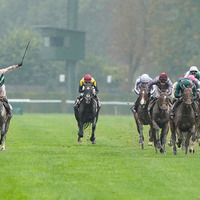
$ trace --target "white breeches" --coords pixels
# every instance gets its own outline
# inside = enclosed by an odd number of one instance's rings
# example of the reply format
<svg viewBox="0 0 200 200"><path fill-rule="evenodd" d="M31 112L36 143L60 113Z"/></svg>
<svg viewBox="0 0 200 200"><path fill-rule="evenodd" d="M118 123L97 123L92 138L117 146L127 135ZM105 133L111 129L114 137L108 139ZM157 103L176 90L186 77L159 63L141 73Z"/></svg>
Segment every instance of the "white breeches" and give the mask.
<svg viewBox="0 0 200 200"><path fill-rule="evenodd" d="M0 88L0 95L2 95L6 97L7 99L6 92L5 85L2 85Z"/></svg>

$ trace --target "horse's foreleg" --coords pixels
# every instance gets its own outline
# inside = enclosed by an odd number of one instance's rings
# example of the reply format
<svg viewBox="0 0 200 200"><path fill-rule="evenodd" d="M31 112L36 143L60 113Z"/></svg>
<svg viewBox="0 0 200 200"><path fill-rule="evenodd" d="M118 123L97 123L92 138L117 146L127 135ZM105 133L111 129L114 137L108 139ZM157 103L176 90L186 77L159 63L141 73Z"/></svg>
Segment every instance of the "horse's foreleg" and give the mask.
<svg viewBox="0 0 200 200"><path fill-rule="evenodd" d="M150 126L149 135L149 139L148 146L152 146L153 138L152 132L152 128Z"/></svg>
<svg viewBox="0 0 200 200"><path fill-rule="evenodd" d="M92 134L90 138L90 141L93 143L91 144L96 144L95 137L96 121L96 117L95 117L93 122L92 125Z"/></svg>
<svg viewBox="0 0 200 200"><path fill-rule="evenodd" d="M78 137L78 142L81 143L82 142L83 134L83 123L81 122L78 123L79 128Z"/></svg>
<svg viewBox="0 0 200 200"><path fill-rule="evenodd" d="M198 126L197 131L197 140L199 147L200 145L200 125L198 123L197 128Z"/></svg>
<svg viewBox="0 0 200 200"><path fill-rule="evenodd" d="M197 136L195 135L196 131L194 125L191 131L192 138L191 139L189 143L190 143L190 147L189 152L191 153L195 153L194 144L194 143L196 140Z"/></svg>
<svg viewBox="0 0 200 200"><path fill-rule="evenodd" d="M192 140L190 140L190 147L189 152L193 154L194 153L195 153L194 145L194 141Z"/></svg>
<svg viewBox="0 0 200 200"><path fill-rule="evenodd" d="M6 135L5 128L5 124L4 124L1 131L1 137L0 144L2 145L1 150L1 151L5 151L5 143Z"/></svg>
<svg viewBox="0 0 200 200"><path fill-rule="evenodd" d="M139 145L140 143L142 146L142 150L144 147L144 141L143 130L143 126L138 117L137 113L135 112L134 111L134 116L137 127L137 130L140 136L138 137L140 137L139 141Z"/></svg>
<svg viewBox="0 0 200 200"><path fill-rule="evenodd" d="M187 132L185 140L185 157L187 157L188 148L190 140L191 134L192 133Z"/></svg>
<svg viewBox="0 0 200 200"><path fill-rule="evenodd" d="M160 128L158 127L157 122L156 124L153 120L153 126L155 130L156 134L156 141L155 145L156 149L156 153L157 153L157 149L160 149L161 147L161 145L159 133Z"/></svg>
<svg viewBox="0 0 200 200"><path fill-rule="evenodd" d="M144 140L143 133L143 127L141 123L138 123L138 128L140 136L139 143L139 144L143 144Z"/></svg>
<svg viewBox="0 0 200 200"><path fill-rule="evenodd" d="M169 127L168 122L162 129L161 137L161 141L162 149L161 147L160 152L166 154L166 139L169 129Z"/></svg>
<svg viewBox="0 0 200 200"><path fill-rule="evenodd" d="M173 155L177 155L176 141L176 133L175 129L171 129L171 136L173 148Z"/></svg>

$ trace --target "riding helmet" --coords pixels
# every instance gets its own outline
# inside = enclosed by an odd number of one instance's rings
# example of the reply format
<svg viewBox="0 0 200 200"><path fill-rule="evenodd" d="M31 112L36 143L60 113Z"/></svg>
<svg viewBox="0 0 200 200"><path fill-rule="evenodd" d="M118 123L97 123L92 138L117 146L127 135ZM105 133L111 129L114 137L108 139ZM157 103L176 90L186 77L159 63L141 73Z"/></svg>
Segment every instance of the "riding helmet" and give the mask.
<svg viewBox="0 0 200 200"><path fill-rule="evenodd" d="M191 68L190 66L190 72L198 72L199 71L196 66L192 66Z"/></svg>
<svg viewBox="0 0 200 200"><path fill-rule="evenodd" d="M90 82L92 78L90 74L86 74L84 77L84 81L86 82Z"/></svg>
<svg viewBox="0 0 200 200"><path fill-rule="evenodd" d="M146 83L148 83L151 79L148 74L142 74L140 78L141 82Z"/></svg>
<svg viewBox="0 0 200 200"><path fill-rule="evenodd" d="M162 80L167 81L168 77L165 73L161 73L159 77L159 80Z"/></svg>

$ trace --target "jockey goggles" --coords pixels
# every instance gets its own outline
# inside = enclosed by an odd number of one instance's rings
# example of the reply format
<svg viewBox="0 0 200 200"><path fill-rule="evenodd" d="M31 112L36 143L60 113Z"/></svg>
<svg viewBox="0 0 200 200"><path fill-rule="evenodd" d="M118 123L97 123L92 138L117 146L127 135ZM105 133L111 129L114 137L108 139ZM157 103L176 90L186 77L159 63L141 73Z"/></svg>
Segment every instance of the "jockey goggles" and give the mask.
<svg viewBox="0 0 200 200"><path fill-rule="evenodd" d="M197 71L191 71L191 74L197 74Z"/></svg>
<svg viewBox="0 0 200 200"><path fill-rule="evenodd" d="M168 81L164 80L160 80L161 83L166 83Z"/></svg>

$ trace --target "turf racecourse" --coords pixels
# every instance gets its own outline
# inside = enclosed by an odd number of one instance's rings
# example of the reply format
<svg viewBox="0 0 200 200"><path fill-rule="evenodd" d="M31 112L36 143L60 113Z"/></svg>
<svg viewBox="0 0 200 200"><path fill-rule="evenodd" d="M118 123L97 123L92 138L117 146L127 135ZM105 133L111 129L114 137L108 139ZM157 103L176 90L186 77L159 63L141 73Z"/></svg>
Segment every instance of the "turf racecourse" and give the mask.
<svg viewBox="0 0 200 200"><path fill-rule="evenodd" d="M0 176L1 180L0 195L0 199L5 200L25 199L48 200L61 199L65 200L69 199L86 200L110 200L114 199L118 200L135 199L168 199L200 199L199 181L200 173L200 147L196 146L196 151L194 155L189 154L187 158L184 157L184 151L178 148L178 156L172 156L172 147L167 147L167 152L166 156L160 153L156 154L154 147L147 147L147 135L145 135L145 140L144 151L138 143L138 134L136 130L135 123L132 116L100 116L96 131L96 145L92 145L88 139L91 132L87 128L81 145L77 143L77 125L73 115L57 114L25 114L21 116L17 115L13 117L6 141L6 152L0 152ZM147 127L145 127L146 132L147 134Z"/></svg>

